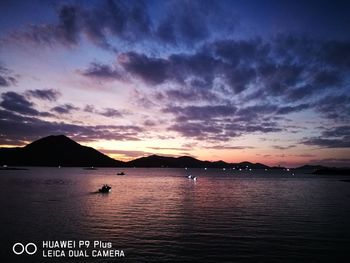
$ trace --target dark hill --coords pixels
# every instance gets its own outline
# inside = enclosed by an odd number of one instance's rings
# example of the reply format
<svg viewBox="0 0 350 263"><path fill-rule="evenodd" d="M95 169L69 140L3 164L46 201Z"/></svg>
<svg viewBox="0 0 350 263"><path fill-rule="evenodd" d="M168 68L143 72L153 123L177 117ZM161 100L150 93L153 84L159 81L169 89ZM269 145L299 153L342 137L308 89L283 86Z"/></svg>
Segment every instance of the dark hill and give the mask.
<svg viewBox="0 0 350 263"><path fill-rule="evenodd" d="M327 167L320 165L305 165L298 167L295 169L302 170L317 170L327 168Z"/></svg>
<svg viewBox="0 0 350 263"><path fill-rule="evenodd" d="M170 157L155 155L140 158L127 162L123 162L113 159L90 147L83 146L63 135L50 136L40 139L29 144L24 147L10 148L0 148L0 165L17 166L51 166L86 167L158 167L181 168L187 167L192 168L240 168L244 169L248 168L255 169L285 169L282 167L270 167L260 163L243 162L239 163L228 163L221 160L213 162L209 161L202 161L189 156L174 157ZM315 169L323 167L317 166L305 166L299 169L311 168Z"/></svg>
<svg viewBox="0 0 350 263"><path fill-rule="evenodd" d="M324 168L320 169L317 169L317 170L313 172L313 174L322 175L350 175L350 168Z"/></svg>
<svg viewBox="0 0 350 263"><path fill-rule="evenodd" d="M0 165L35 166L75 166L79 167L90 166L103 167L112 166L125 166L124 163L113 159L90 147L83 146L63 135L56 136L50 136L40 139L29 144L22 148L4 148L0 149Z"/></svg>
<svg viewBox="0 0 350 263"><path fill-rule="evenodd" d="M186 167L193 168L227 168L231 167L244 168L248 167L254 169L262 169L269 168L268 166L258 163L254 164L249 162L244 162L236 164L234 163L229 163L222 161L217 161L213 162L207 161L202 161L195 158L189 156L175 157L169 157L154 155L146 157L142 157L128 162L128 166L133 167L163 167L182 168Z"/></svg>
<svg viewBox="0 0 350 263"><path fill-rule="evenodd" d="M203 162L194 158L188 156L176 157L170 157L154 155L153 155L146 157L142 157L128 162L128 166L133 167L172 167L176 168L191 167L202 167Z"/></svg>
<svg viewBox="0 0 350 263"><path fill-rule="evenodd" d="M236 164L235 166L239 168L244 168L248 167L254 169L269 169L270 167L266 165L259 163L243 162Z"/></svg>

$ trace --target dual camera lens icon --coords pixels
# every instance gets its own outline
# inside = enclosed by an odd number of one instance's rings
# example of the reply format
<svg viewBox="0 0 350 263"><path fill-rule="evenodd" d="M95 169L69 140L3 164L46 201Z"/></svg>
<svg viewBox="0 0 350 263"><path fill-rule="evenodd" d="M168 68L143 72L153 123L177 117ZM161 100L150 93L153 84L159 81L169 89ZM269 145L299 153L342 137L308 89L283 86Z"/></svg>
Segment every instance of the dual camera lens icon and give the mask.
<svg viewBox="0 0 350 263"><path fill-rule="evenodd" d="M24 253L24 252L29 255L32 255L36 253L37 251L37 246L33 243L28 243L25 245L21 243L15 243L12 248L13 252L17 255L20 255Z"/></svg>

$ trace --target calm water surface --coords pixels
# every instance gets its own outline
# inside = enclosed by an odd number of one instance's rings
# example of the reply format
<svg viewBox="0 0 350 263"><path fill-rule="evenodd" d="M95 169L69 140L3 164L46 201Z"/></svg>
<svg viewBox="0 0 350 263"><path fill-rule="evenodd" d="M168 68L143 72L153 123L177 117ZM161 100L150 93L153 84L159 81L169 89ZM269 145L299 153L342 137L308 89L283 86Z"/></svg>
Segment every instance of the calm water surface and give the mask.
<svg viewBox="0 0 350 263"><path fill-rule="evenodd" d="M66 262L70 259L44 259L38 255L21 257L12 255L12 245L16 242L42 242L42 240L103 240L112 242L114 248L124 250L125 258L93 260L93 262L332 262L350 262L350 183L339 181L345 177L327 176L322 177L298 173L294 176L282 171L250 171L243 172L214 169L207 170L199 169L123 169L127 176L116 176L119 170L113 169L84 170L80 168L31 168L25 171L0 171L0 231L2 262ZM94 192L105 183L111 184L113 191L109 194L98 194ZM197 182L185 178L189 173L198 176ZM74 259L69 262L92 262L87 259Z"/></svg>

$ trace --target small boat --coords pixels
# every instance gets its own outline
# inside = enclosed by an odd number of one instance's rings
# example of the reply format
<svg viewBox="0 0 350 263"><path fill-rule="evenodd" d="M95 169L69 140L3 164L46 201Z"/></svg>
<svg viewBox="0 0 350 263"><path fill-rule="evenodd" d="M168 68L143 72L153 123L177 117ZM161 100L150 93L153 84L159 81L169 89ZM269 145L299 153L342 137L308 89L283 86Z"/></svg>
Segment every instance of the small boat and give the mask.
<svg viewBox="0 0 350 263"><path fill-rule="evenodd" d="M111 192L111 186L110 186L106 184L104 184L98 191L101 193L107 193Z"/></svg>
<svg viewBox="0 0 350 263"><path fill-rule="evenodd" d="M117 175L125 175L125 173L123 172L118 172Z"/></svg>
<svg viewBox="0 0 350 263"><path fill-rule="evenodd" d="M196 176L188 175L187 178L195 181L197 180L197 177Z"/></svg>

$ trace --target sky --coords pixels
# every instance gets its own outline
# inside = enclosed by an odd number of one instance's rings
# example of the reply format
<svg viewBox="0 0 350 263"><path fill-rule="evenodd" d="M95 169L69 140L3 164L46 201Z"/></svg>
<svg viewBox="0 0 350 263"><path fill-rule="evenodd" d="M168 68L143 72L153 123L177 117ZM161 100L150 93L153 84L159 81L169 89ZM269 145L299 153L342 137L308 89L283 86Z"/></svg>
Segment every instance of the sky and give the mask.
<svg viewBox="0 0 350 263"><path fill-rule="evenodd" d="M82 144L93 147L114 158L124 161L153 154L172 156L188 155L203 160L235 162L246 161L294 167L304 164L318 164L350 167L350 1L233 0L229 1L180 0L119 1L115 0L77 1L48 1L40 0L24 1L2 0L0 4L0 147L23 146L32 141L49 135L64 134Z"/></svg>

